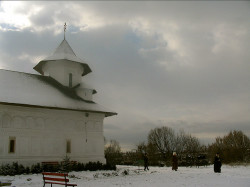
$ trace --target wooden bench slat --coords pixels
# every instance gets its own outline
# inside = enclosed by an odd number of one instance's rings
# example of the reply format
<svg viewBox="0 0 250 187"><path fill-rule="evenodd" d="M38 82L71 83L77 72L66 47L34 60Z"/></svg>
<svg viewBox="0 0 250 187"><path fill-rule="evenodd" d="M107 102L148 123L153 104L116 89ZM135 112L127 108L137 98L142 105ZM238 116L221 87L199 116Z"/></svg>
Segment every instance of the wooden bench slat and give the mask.
<svg viewBox="0 0 250 187"><path fill-rule="evenodd" d="M65 183L61 183L51 182L45 182L45 184L52 184L65 185ZM67 184L67 186L77 186L77 184Z"/></svg>
<svg viewBox="0 0 250 187"><path fill-rule="evenodd" d="M69 182L69 179L61 178L45 177L44 176L44 180L57 181L65 182Z"/></svg>
<svg viewBox="0 0 250 187"><path fill-rule="evenodd" d="M46 172L42 172L43 175L48 175L57 176L61 176L64 177L69 175L66 173L56 173Z"/></svg>
<svg viewBox="0 0 250 187"><path fill-rule="evenodd" d="M45 182L45 184L56 184L65 185L65 183L53 182Z"/></svg>

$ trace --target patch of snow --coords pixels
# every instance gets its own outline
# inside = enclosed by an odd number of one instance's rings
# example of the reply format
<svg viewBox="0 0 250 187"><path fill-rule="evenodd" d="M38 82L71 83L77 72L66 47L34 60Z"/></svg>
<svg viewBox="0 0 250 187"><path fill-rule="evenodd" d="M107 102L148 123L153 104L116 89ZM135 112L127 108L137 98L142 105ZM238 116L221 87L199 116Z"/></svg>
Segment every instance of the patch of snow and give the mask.
<svg viewBox="0 0 250 187"><path fill-rule="evenodd" d="M169 186L167 187L186 186L209 187L215 186L222 187L233 187L237 186L242 187L250 187L250 166L239 166L235 167L224 165L222 167L222 173L213 173L213 166L203 167L198 168L192 167L179 167L178 171L172 171L170 167L150 167L148 171L144 171L142 167L128 166L117 166L117 171L93 171L71 172L69 173L70 179L70 183L74 183L81 187L111 187L116 186L131 187L150 187L154 186L161 187ZM39 187L43 186L42 174L34 174L32 175L4 176L0 176L0 181L5 181L7 180L12 181L12 186L21 187Z"/></svg>

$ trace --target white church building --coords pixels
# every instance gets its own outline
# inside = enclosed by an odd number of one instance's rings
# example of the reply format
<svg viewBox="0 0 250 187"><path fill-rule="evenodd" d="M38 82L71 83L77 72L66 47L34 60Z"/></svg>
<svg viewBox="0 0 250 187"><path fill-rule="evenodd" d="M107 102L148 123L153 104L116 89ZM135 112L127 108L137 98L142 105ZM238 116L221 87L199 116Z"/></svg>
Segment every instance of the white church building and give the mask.
<svg viewBox="0 0 250 187"><path fill-rule="evenodd" d="M28 166L36 163L47 162L62 161L66 155L73 161L84 163L92 161L105 163L104 150L103 119L106 117L118 114L93 102L92 97L96 90L87 86L82 77L91 72L90 67L84 61L77 57L66 40L64 39L52 55L39 62L33 69L42 75L12 71L1 69L0 74L0 164L16 162Z"/></svg>

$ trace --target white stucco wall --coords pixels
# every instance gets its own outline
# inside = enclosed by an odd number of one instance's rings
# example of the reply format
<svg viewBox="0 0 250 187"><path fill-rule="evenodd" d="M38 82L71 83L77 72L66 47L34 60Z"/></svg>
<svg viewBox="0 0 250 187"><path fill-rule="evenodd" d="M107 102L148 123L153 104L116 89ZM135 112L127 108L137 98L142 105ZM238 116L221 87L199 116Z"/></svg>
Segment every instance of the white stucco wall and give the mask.
<svg viewBox="0 0 250 187"><path fill-rule="evenodd" d="M11 163L17 161L25 165L32 165L32 164L44 161L62 161L66 154L66 143L69 139L71 143L71 153L67 154L72 161L76 161L84 163L91 161L95 162L99 161L105 164L104 151L103 122L104 114L98 113L89 113L88 118L84 112L36 108L21 107L19 106L4 105L0 104L0 164L5 163ZM14 137L16 141L15 153L9 153L9 141L10 137Z"/></svg>
<svg viewBox="0 0 250 187"><path fill-rule="evenodd" d="M84 70L84 68L78 63L70 61L64 60L59 60L57 61L51 61L46 63L43 67L44 74L47 76L50 76L55 79L63 85L65 86L69 86L69 74L72 73L72 88L81 82L82 74Z"/></svg>
<svg viewBox="0 0 250 187"><path fill-rule="evenodd" d="M92 101L93 97L93 89L83 88L78 88L76 89L77 95L86 100L91 101Z"/></svg>

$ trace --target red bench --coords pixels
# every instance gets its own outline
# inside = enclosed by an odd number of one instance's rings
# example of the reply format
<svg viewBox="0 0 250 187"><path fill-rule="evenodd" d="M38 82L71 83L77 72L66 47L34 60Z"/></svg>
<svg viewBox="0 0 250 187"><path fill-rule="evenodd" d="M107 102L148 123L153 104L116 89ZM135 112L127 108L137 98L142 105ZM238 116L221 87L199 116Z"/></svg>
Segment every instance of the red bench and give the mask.
<svg viewBox="0 0 250 187"><path fill-rule="evenodd" d="M66 173L55 173L47 172L43 172L42 175L43 175L43 179L44 183L43 187L45 187L45 184L51 184L51 187L52 187L52 184L63 185L66 187L69 186L77 186L77 184L69 184L68 181L69 183L68 174Z"/></svg>
<svg viewBox="0 0 250 187"><path fill-rule="evenodd" d="M58 167L59 166L59 162L57 161L49 161L47 162L42 162L42 166L43 168L46 167Z"/></svg>

